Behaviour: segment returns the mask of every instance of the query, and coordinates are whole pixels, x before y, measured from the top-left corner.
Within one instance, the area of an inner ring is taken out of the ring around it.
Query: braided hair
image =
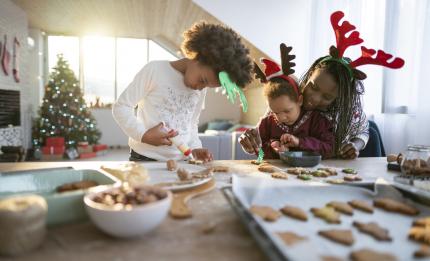
[[[332,76],[338,87],[337,92],[337,97],[329,106],[326,112],[331,119],[333,123],[335,138],[335,151],[339,151],[342,144],[348,137],[352,133],[357,133],[359,129],[359,126],[363,124],[364,118],[360,116],[360,122],[357,124],[352,124],[356,117],[355,113],[361,110],[361,101],[360,97],[364,92],[364,87],[362,81],[351,77],[350,73],[346,67],[340,63],[332,60],[323,59],[326,57],[321,57],[315,61],[299,80],[301,92],[303,93],[307,83],[314,72],[318,69],[323,70],[327,73]]]

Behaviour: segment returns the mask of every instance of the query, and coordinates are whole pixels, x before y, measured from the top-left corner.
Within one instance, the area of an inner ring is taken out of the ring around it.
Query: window
[[[83,71],[81,86],[84,93],[84,97],[88,105],[95,105],[97,98],[99,102],[105,104],[113,103],[122,92],[131,82],[138,71],[147,63],[154,60],[176,60],[177,58],[171,53],[152,40],[131,38],[119,38],[109,37],[87,36],[82,38],[70,36],[48,36],[48,64],[50,71],[57,61],[57,54],[62,53],[79,80],[79,70]],[[82,45],[80,50],[80,40]],[[81,56],[83,61],[79,60]]]
[[[130,83],[133,79],[137,72],[147,63],[148,59],[148,48],[147,39],[118,38],[117,41],[117,92],[116,97],[118,97]]]
[[[83,37],[84,81],[84,85],[83,88],[85,96],[86,102],[91,104],[95,104],[97,98],[100,98],[100,102],[105,103],[113,103],[115,98],[115,39],[110,37]]]
[[[53,67],[57,64],[57,55],[62,54],[66,61],[68,61],[70,67],[74,72],[76,77],[79,78],[79,38],[71,36],[48,36],[48,44],[49,48],[48,53],[48,64],[49,72],[52,72]]]
[[[149,40],[149,46],[148,50],[149,56],[149,61],[158,60],[167,60],[172,61],[178,59],[173,54],[169,52],[165,49],[155,42],[151,40]]]

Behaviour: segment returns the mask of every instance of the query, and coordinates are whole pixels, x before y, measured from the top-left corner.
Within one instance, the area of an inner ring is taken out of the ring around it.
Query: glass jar
[[[401,170],[403,174],[412,175],[430,175],[430,146],[420,145],[409,145],[406,152],[403,154],[403,158],[401,162]]]

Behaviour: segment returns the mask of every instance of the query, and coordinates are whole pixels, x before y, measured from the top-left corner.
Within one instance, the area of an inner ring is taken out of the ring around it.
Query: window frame
[[[86,36],[91,36],[93,35],[78,36],[74,35],[60,34],[44,34],[44,50],[45,48],[43,63],[45,73],[44,76],[44,81],[46,84],[49,80],[49,70],[50,72],[49,63],[49,49],[48,36],[66,36],[77,37],[79,42],[79,66],[78,73],[77,77],[79,81],[80,87],[85,99],[85,92],[84,69],[84,57],[83,38]],[[114,87],[114,101],[119,97],[118,88],[118,54],[118,39],[122,38],[127,39],[137,39],[146,41],[146,63],[150,62],[150,40],[156,44],[174,57],[179,58],[177,54],[156,40],[152,38],[121,37],[117,36],[106,36],[114,38]]]

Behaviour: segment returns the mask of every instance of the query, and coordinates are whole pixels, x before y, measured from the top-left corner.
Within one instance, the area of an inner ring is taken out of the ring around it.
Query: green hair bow
[[[223,71],[222,70],[219,74],[219,80],[221,85],[227,94],[227,96],[230,101],[230,102],[234,103],[236,98],[236,95],[239,94],[239,98],[241,103],[243,112],[247,112],[248,106],[248,104],[245,96],[241,88],[240,88],[233,82],[231,80],[227,72]]]

